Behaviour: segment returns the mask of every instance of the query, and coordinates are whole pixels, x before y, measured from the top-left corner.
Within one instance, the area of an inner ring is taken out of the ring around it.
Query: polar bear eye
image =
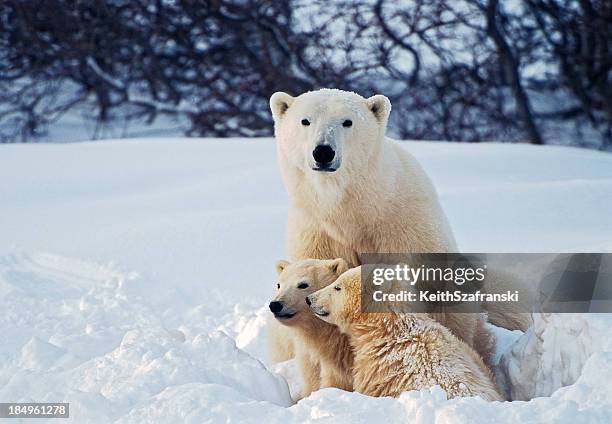
[[[344,126],[342,127],[347,127],[347,128],[352,126],[352,121],[347,119],[347,120],[344,121],[342,125]]]
[[[309,287],[310,286],[306,283],[304,282],[300,282],[302,283],[298,284],[297,288],[300,289],[305,289]]]
[[[304,126],[308,126],[310,125],[310,121],[307,119],[302,119],[301,124]]]
[[[341,287],[340,286],[336,286],[333,288],[337,291],[340,291],[341,289]]]
[[[280,289],[280,283],[277,283],[277,289]]]

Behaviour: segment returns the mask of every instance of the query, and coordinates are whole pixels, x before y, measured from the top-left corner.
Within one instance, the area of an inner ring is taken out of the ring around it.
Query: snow
[[[0,401],[70,401],[71,422],[407,422],[423,423],[612,422],[612,343],[609,336],[612,317],[605,314],[536,316],[534,326],[524,334],[496,329],[499,342],[497,373],[517,401],[488,403],[478,398],[447,399],[440,388],[404,393],[399,399],[373,398],[336,389],[322,389],[296,404],[289,397],[300,385],[293,361],[270,367],[266,355],[266,325],[270,318],[265,306],[275,287],[274,261],[283,257],[287,200],[276,165],[274,142],[270,139],[146,139],[79,143],[0,146],[0,332]],[[612,251],[612,154],[561,147],[495,144],[404,143],[418,158],[435,181],[462,251],[531,252]]]

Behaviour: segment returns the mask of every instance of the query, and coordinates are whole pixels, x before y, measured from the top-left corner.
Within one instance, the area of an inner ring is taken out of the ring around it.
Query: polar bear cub
[[[424,314],[362,313],[360,308],[361,284],[361,267],[356,267],[342,274],[336,282],[308,296],[307,301],[311,309],[321,320],[338,326],[341,332],[349,336],[349,341],[354,353],[353,382],[355,391],[372,396],[398,396],[405,390],[417,390],[439,385],[446,391],[448,398],[460,396],[479,396],[490,401],[502,399],[494,383],[492,375],[476,352],[465,343],[452,334],[448,329]]]
[[[343,259],[325,260],[308,259],[292,263],[282,260],[277,263],[276,268],[278,273],[277,294],[269,306],[277,321],[289,330],[282,333],[291,337],[303,380],[302,398],[308,396],[311,392],[323,387],[335,387],[352,391],[352,373],[353,357],[347,335],[341,334],[336,326],[325,322],[313,315],[305,300],[307,296],[332,283],[348,269],[348,265]]]

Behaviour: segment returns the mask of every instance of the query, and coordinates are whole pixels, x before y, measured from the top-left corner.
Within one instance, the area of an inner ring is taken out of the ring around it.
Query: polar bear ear
[[[276,268],[277,274],[280,274],[290,263],[289,261],[283,260],[278,260],[276,264]]]
[[[288,94],[284,92],[276,92],[271,96],[270,101],[270,106],[274,120],[279,120],[284,115],[295,99],[295,98]]]
[[[343,259],[342,258],[338,258],[330,261],[329,266],[330,270],[338,276],[342,274],[349,269],[348,263]]]
[[[377,120],[381,123],[386,123],[390,113],[391,109],[391,102],[386,96],[378,94],[366,99],[366,103],[369,110],[373,113]]]

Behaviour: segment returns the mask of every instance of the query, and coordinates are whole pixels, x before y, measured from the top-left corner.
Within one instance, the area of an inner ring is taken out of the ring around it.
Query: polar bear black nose
[[[329,164],[333,160],[335,156],[335,152],[331,146],[325,145],[317,145],[313,151],[313,157],[317,163],[322,164]]]
[[[310,307],[311,303],[310,297],[306,297],[305,300],[308,306],[309,305]]]
[[[272,313],[276,313],[280,312],[283,308],[283,304],[281,302],[277,301],[272,301],[271,303],[270,301],[269,307]]]

